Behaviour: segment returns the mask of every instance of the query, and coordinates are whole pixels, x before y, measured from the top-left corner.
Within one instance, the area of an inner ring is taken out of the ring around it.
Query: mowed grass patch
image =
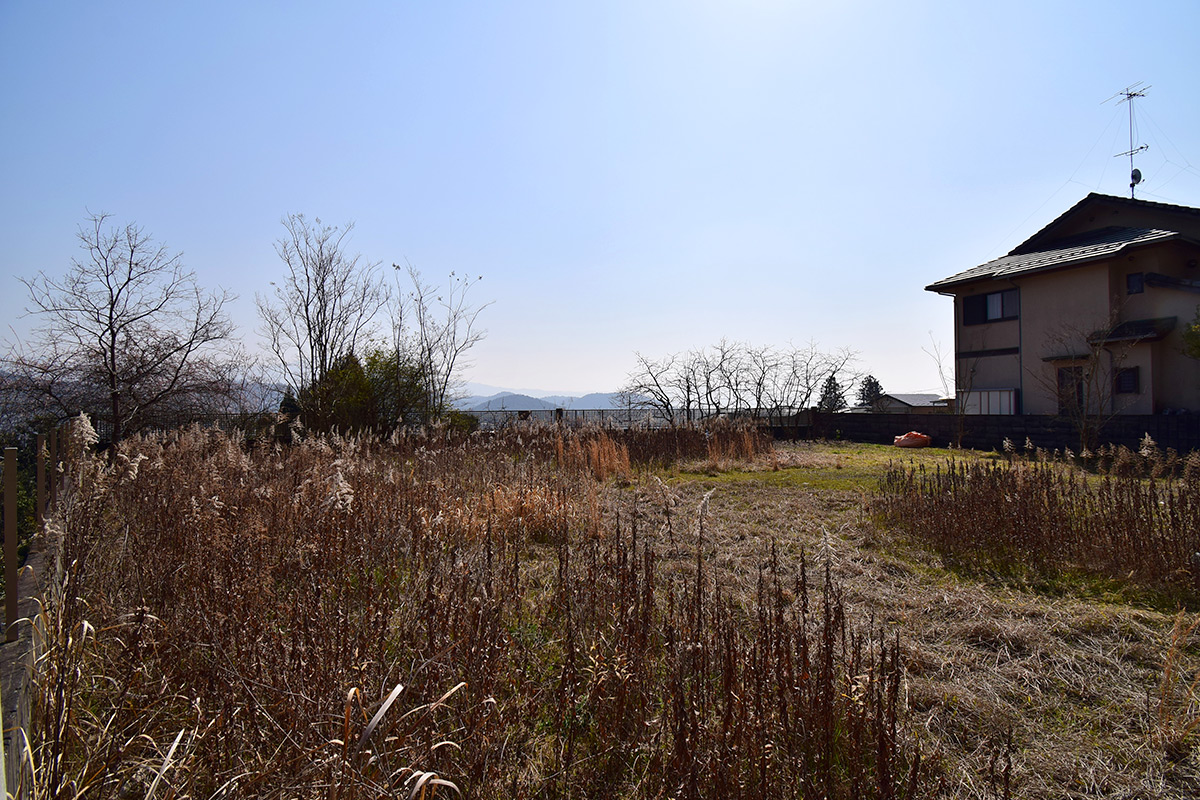
[[[830,442],[777,447],[774,463],[761,459],[716,470],[709,464],[690,464],[667,481],[680,500],[680,509],[695,508],[709,491],[706,537],[717,575],[731,593],[747,589],[756,568],[754,551],[773,539],[787,559],[807,551],[817,569],[828,567],[857,616],[875,619],[899,635],[906,657],[906,691],[914,728],[929,733],[924,745],[940,759],[947,797],[1064,797],[1083,796],[1177,798],[1200,796],[1200,720],[1196,678],[1200,671],[1200,634],[1186,626],[1200,617],[1187,613],[1174,631],[1175,607],[1168,593],[1132,582],[1067,568],[1040,570],[1014,556],[1002,564],[976,562],[967,551],[952,559],[922,539],[891,526],[865,503],[879,492],[879,479],[892,464],[944,475],[950,462],[990,464],[1008,460],[1002,454],[940,449],[902,451],[886,446]],[[1102,483],[1103,477],[1079,475],[1091,488]]]
[[[773,452],[750,461],[723,463],[713,461],[683,462],[671,478],[676,481],[698,481],[715,486],[750,482],[778,488],[796,488],[814,491],[843,491],[866,492],[875,490],[889,466],[900,464],[913,468],[923,465],[932,468],[952,457],[969,460],[995,458],[996,454],[941,448],[903,449],[888,445],[836,441],[777,443]]]

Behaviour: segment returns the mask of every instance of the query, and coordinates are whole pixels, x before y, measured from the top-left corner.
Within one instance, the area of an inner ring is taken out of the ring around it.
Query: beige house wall
[[[1160,413],[1166,409],[1200,411],[1200,361],[1183,355],[1183,332],[1195,317],[1200,301],[1200,293],[1179,288],[1147,285],[1141,294],[1127,294],[1126,276],[1131,273],[1156,273],[1189,282],[1200,282],[1200,254],[1192,247],[1178,242],[1166,246],[1142,250],[1113,265],[1111,287],[1111,301],[1121,320],[1176,318],[1175,328],[1161,341],[1136,345],[1129,355],[1138,354],[1138,362],[1129,361],[1129,366],[1141,366],[1141,387],[1144,395],[1151,395],[1134,406],[1137,410],[1120,409],[1118,413]]]
[[[1002,291],[1016,287],[1011,283],[988,281],[964,288],[954,299],[956,355],[956,387],[959,392],[1020,388],[1020,354],[1004,355],[989,354],[997,350],[1020,349],[1020,320],[999,321],[969,326],[963,324],[964,297]]]
[[[960,358],[957,363],[957,388],[962,392],[1021,388],[1021,367],[1019,355],[1004,355],[1002,356],[975,356]]]
[[[1200,412],[1200,360],[1187,357],[1182,354],[1183,341],[1180,328],[1192,318],[1182,319],[1174,332],[1154,346],[1160,355],[1158,362],[1160,366],[1153,377],[1153,389],[1156,400],[1156,407],[1153,413],[1160,413],[1168,409],[1177,410],[1186,409],[1193,412]]]
[[[1127,347],[1110,350],[1119,361],[1121,367],[1139,369],[1140,392],[1136,394],[1112,394],[1109,413],[1126,414],[1155,414],[1154,401],[1158,394],[1154,389],[1155,382],[1154,365],[1157,360],[1154,353],[1155,347],[1154,343],[1144,343]]]
[[[1200,294],[1175,288],[1147,286],[1141,294],[1127,294],[1127,276],[1131,273],[1157,273],[1186,280],[1200,280],[1200,268],[1188,266],[1188,248],[1166,247],[1137,253],[1134,257],[1023,277],[1011,282],[986,281],[964,289],[955,299],[957,385],[960,391],[1019,389],[1024,414],[1058,414],[1057,368],[1085,362],[1044,359],[1089,353],[1088,335],[1122,321],[1176,317],[1176,327],[1163,341],[1134,344],[1113,343],[1098,358],[1099,376],[1091,403],[1100,403],[1105,413],[1152,414],[1168,409],[1200,410],[1200,361],[1183,356],[1182,332],[1195,316]],[[963,325],[962,298],[1010,288],[1020,290],[1020,318],[971,326]],[[1137,394],[1116,394],[1109,388],[1117,367],[1138,367],[1140,390]],[[1020,350],[1017,355],[977,355],[1012,348]]]
[[[1109,319],[1109,265],[1103,262],[1073,269],[1027,276],[1021,280],[1022,298],[1020,322],[1024,347],[1022,353],[1023,411],[1032,414],[1058,414],[1057,371],[1065,362],[1044,359],[1089,353],[1087,335],[1105,327]]]

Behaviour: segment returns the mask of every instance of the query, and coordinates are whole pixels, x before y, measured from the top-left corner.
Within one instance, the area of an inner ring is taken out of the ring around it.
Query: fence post
[[[35,515],[37,527],[39,531],[43,525],[46,508],[46,435],[39,433],[36,437],[36,511]]]
[[[50,501],[51,505],[55,504],[57,500],[58,488],[57,464],[59,459],[58,448],[59,428],[53,428],[50,433],[49,455],[50,471]]]
[[[4,549],[5,571],[5,612],[6,642],[14,642],[17,637],[16,623],[18,608],[17,521],[17,447],[6,447],[4,453]]]

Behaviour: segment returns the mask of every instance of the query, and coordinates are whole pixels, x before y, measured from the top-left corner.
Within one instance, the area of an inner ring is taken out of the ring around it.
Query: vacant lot
[[[115,466],[87,466],[81,495],[63,510],[69,579],[46,619],[53,647],[42,665],[37,768],[46,794],[87,790],[93,797],[359,797],[461,792],[470,797],[808,797],[837,796],[1192,797],[1200,790],[1195,742],[1197,637],[1173,606],[1187,591],[1092,572],[949,555],[912,531],[893,529],[879,486],[892,461],[937,472],[949,457],[991,463],[985,456],[830,443],[775,446],[736,431],[652,438],[530,430],[471,440],[313,441],[292,448],[254,447],[200,430],[131,444]]]
[[[749,543],[768,535],[795,552],[803,548],[817,564],[829,564],[855,616],[879,621],[898,633],[907,657],[905,691],[913,732],[941,754],[947,795],[973,797],[1004,790],[988,780],[1008,770],[1013,797],[1194,797],[1200,790],[1196,740],[1187,734],[1198,713],[1195,684],[1199,638],[1174,629],[1178,618],[1163,592],[1130,582],[1065,571],[1040,572],[943,556],[884,527],[872,512],[879,479],[891,459],[932,472],[952,457],[961,462],[981,456],[932,450],[907,453],[870,445],[818,444],[776,448],[779,469],[763,461],[766,471],[734,471],[716,475],[682,473],[669,485],[686,507],[715,486],[709,505],[715,558],[728,564],[729,581],[748,571],[737,554],[753,551]],[[1164,665],[1170,660],[1170,685],[1164,685]],[[1194,613],[1184,618],[1189,627],[1198,619]]]

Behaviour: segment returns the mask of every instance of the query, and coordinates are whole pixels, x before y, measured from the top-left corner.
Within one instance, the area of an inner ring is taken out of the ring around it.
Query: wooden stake
[[[4,451],[4,549],[5,573],[6,641],[11,642],[17,639],[16,624],[18,609],[17,520],[17,447],[6,447]]]

